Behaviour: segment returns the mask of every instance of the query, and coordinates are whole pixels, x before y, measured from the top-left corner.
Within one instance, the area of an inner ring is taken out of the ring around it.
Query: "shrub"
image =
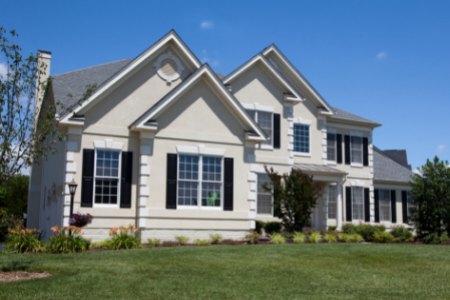
[[[338,235],[336,231],[336,233],[332,232],[328,233],[326,233],[324,237],[327,242],[329,243],[333,243],[337,241],[337,235]]]
[[[342,232],[346,234],[355,234],[356,232],[356,226],[354,224],[350,223],[346,223],[342,225]]]
[[[174,241],[163,241],[162,243],[162,247],[174,247],[179,246],[179,243]]]
[[[195,242],[194,243],[198,246],[206,246],[210,245],[210,241],[209,240],[205,240],[197,239],[193,241]]]
[[[24,227],[23,221],[21,217],[17,215],[8,215],[4,209],[0,208],[0,242],[1,242],[5,241],[8,234],[8,230],[9,228],[13,228],[17,229],[18,226],[20,230],[25,228]]]
[[[279,233],[274,233],[271,235],[269,235],[270,239],[270,242],[273,244],[284,244],[285,242],[285,238]]]
[[[393,228],[390,233],[395,239],[395,240],[399,242],[408,241],[413,241],[413,235],[411,231],[407,228],[403,226],[399,226]]]
[[[386,227],[383,225],[379,225],[361,224],[357,225],[359,226],[355,226],[356,232],[356,233],[361,235],[364,239],[368,241],[372,241],[374,238],[374,233],[377,232],[384,232],[386,231]]]
[[[37,237],[41,231],[35,229],[31,230],[32,229],[22,229],[18,226],[13,229],[8,229],[7,242],[8,250],[18,252],[16,253],[33,252],[37,252],[42,249],[41,244]]]
[[[331,231],[336,231],[337,227],[338,226],[328,226],[328,230]]]
[[[223,241],[222,239],[222,244],[231,245],[239,245],[239,242],[231,239],[224,239]]]
[[[439,237],[437,233],[435,231],[435,233],[425,236],[423,240],[426,244],[440,244],[444,242],[449,240],[449,238],[446,232],[445,232]]]
[[[138,237],[134,236],[139,230],[138,228],[134,228],[134,226],[130,224],[128,227],[120,226],[121,227],[111,229],[109,234],[111,237],[111,250],[127,249],[142,248],[141,241]]]
[[[187,244],[190,239],[190,238],[183,236],[175,236],[175,238],[178,242],[180,245],[184,245]]]
[[[322,240],[322,236],[318,233],[312,233],[309,237],[309,241],[312,243],[318,243]]]
[[[317,232],[316,231],[310,228],[304,228],[302,232],[308,237],[313,233]]]
[[[245,238],[249,243],[254,244],[258,242],[260,235],[255,231],[256,232],[248,233],[245,237]]]
[[[93,217],[92,215],[88,214],[85,215],[81,214],[72,214],[69,220],[69,225],[81,228],[89,224],[91,224]]]
[[[156,247],[161,245],[161,240],[159,239],[153,238],[155,239],[148,239],[149,246],[150,245]]]
[[[303,233],[299,232],[295,232],[294,235],[293,239],[294,243],[303,243],[305,241],[306,237],[307,236]]]
[[[91,244],[90,240],[85,240],[82,236],[81,228],[77,228],[73,226],[59,228],[59,225],[51,228],[52,231],[57,233],[55,235],[50,237],[50,239],[45,248],[48,252],[55,253],[71,253],[75,252],[88,250]]]
[[[210,234],[211,245],[212,244],[219,244],[222,240],[223,239],[222,235],[218,234]]]
[[[97,249],[103,249],[108,250],[112,248],[111,245],[111,240],[109,239],[105,240],[104,240],[92,243],[91,247]]]
[[[341,241],[346,243],[350,242],[350,235],[345,233],[342,233],[338,234],[339,241],[340,239]]]
[[[376,232],[374,235],[374,241],[377,243],[388,243],[393,241],[394,240],[394,236],[390,233],[386,232]]]
[[[356,243],[364,241],[363,237],[359,234],[353,234],[351,235],[350,236],[350,241]]]
[[[285,231],[281,231],[281,233],[280,233],[283,237],[285,240],[286,241],[290,241],[293,237],[294,233],[287,232]]]
[[[264,227],[266,234],[270,235],[274,233],[280,233],[282,228],[282,224],[283,223],[274,221],[270,221],[265,223]]]
[[[255,231],[259,233],[260,234],[262,234],[262,229],[264,228],[265,224],[265,222],[260,220],[256,220],[255,223]]]

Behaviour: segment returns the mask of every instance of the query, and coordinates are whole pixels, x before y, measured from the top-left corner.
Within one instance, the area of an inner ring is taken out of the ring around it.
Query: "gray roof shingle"
[[[409,169],[411,169],[411,165],[408,164],[407,155],[406,150],[383,150],[383,153],[401,165]]]
[[[348,121],[352,121],[357,122],[364,123],[376,126],[381,126],[381,124],[367,119],[356,115],[338,108],[334,107],[332,107],[336,114],[328,118],[330,119],[343,120]]]
[[[403,166],[388,156],[381,150],[374,146],[373,149],[374,180],[398,182],[408,182],[412,179],[410,177],[414,173],[409,169]]]

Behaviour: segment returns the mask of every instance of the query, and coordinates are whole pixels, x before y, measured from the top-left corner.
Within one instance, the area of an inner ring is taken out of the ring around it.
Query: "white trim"
[[[353,186],[358,187],[362,187],[366,186],[363,184],[365,183],[358,180],[355,181],[351,181],[351,183],[350,183],[353,188]]]
[[[177,80],[181,75],[184,70],[184,66],[181,63],[181,62],[176,56],[172,55],[171,51],[168,51],[167,53],[160,55],[154,64],[154,68],[155,67],[157,72],[160,77],[170,83],[171,82]],[[177,73],[174,75],[169,77],[163,73],[161,67],[161,62],[165,59],[170,59],[174,61],[177,65]]]
[[[121,180],[120,175],[121,177],[122,159],[121,150],[106,149],[107,152],[108,151],[113,152],[117,152],[119,153],[118,158],[119,158],[118,163],[118,173],[117,177],[98,176],[98,178],[107,179],[117,179],[117,203],[115,204],[109,204],[95,203],[95,195],[96,197],[95,188],[95,184],[97,177],[97,151],[99,150],[106,150],[104,149],[100,148],[96,148],[94,152],[94,173],[92,185],[93,185],[93,193],[92,197],[93,205],[94,208],[98,207],[107,208],[120,208],[121,194]]]
[[[76,173],[76,165],[78,164],[74,163],[66,163],[66,173]]]
[[[307,157],[311,157],[311,153],[295,152],[293,152],[294,156],[300,156]]]
[[[298,118],[293,119],[293,123],[295,124],[308,125],[312,125],[312,121],[311,120],[307,120],[300,117]]]
[[[358,168],[363,168],[363,164],[359,163],[351,163],[351,167]]]
[[[247,110],[253,110],[265,112],[274,112],[274,107],[272,107],[260,105],[257,103],[251,104],[245,103],[241,103],[242,106]]]
[[[68,128],[68,132],[66,133],[76,135],[81,135],[82,133],[82,127],[77,127],[69,126]]]
[[[142,154],[150,155],[151,153],[151,146],[149,145],[141,145],[140,148],[141,155]]]
[[[38,56],[39,54],[41,58],[50,59],[52,58],[52,55],[47,53],[39,52]]]
[[[111,142],[113,141],[105,138],[105,141],[95,141],[93,142],[94,146],[95,149],[114,150],[122,150],[124,145],[124,143]]]
[[[184,146],[180,146],[176,145],[177,153],[180,154],[190,154],[199,155],[216,156],[223,157],[225,154],[226,149],[207,148],[202,145],[198,145],[198,147]]]
[[[78,146],[78,142],[74,141],[67,141],[67,151],[77,151]]]
[[[311,130],[311,124],[308,124],[297,122],[296,123],[294,119],[294,127],[295,129],[295,124],[296,124],[309,127],[308,128],[309,134],[309,147],[308,152],[296,152],[295,149],[295,138],[294,129],[291,131],[293,132],[294,142],[291,144],[289,145],[292,145],[292,151],[293,149],[294,151],[294,156],[306,156],[311,157],[311,151],[312,145],[311,141],[312,137]],[[301,118],[299,118],[299,121],[301,121]],[[287,149],[290,150],[291,150],[291,149]],[[304,119],[303,121],[305,121]]]
[[[370,134],[372,133],[373,129],[372,127],[368,128],[355,125],[347,125],[334,123],[332,122],[336,120],[334,119],[328,119],[328,125],[326,126],[330,126],[343,129],[347,129],[354,130],[356,129],[360,131],[366,131],[370,132]],[[333,124],[330,124],[331,123]]]

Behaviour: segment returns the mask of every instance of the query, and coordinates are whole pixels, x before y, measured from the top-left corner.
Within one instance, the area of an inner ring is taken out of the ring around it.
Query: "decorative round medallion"
[[[181,63],[180,60],[169,51],[167,54],[160,55],[154,64],[155,69],[156,68],[157,72],[160,77],[168,82],[176,81],[181,75],[184,70],[184,68]]]

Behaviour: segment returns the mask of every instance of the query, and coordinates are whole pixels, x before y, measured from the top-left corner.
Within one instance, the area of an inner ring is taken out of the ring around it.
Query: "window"
[[[258,173],[257,176],[257,214],[272,215],[273,215],[272,206],[272,195],[268,192],[264,190],[263,186],[266,182],[270,187],[271,181],[269,175],[265,173]]]
[[[310,126],[308,125],[294,124],[294,152],[307,153],[311,152],[310,151],[310,134],[309,130]]]
[[[390,206],[390,190],[379,190],[379,209],[380,221],[391,221],[390,215],[391,211]]]
[[[330,161],[336,161],[336,134],[327,133],[327,160]]]
[[[357,220],[364,219],[364,210],[363,191],[363,187],[352,187],[352,218],[353,220]]]
[[[119,193],[120,185],[119,180],[120,152],[116,151],[96,150],[95,182],[95,187],[94,200],[95,204],[117,205],[119,201]]]
[[[196,207],[221,207],[222,203],[222,159],[221,157],[197,156],[189,155],[179,155],[178,182],[178,192],[177,201],[179,206]]]
[[[336,219],[337,209],[337,185],[328,185],[328,218],[331,219]]]
[[[358,164],[362,164],[362,153],[363,149],[362,138],[360,137],[351,136],[351,162],[354,163]]]
[[[249,115],[257,122],[267,135],[270,139],[260,143],[263,145],[267,145],[272,146],[272,142],[273,138],[272,139],[273,123],[273,113],[271,112],[267,112],[252,110],[246,110]]]

